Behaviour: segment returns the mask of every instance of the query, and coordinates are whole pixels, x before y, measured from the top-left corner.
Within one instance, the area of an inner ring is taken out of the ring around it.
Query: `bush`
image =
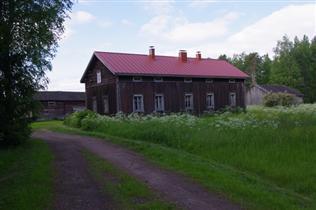
[[[91,117],[95,117],[96,115],[96,113],[92,111],[86,109],[86,110],[78,112],[76,112],[66,117],[64,121],[64,124],[72,127],[80,128],[82,125],[82,120],[88,116]]]
[[[295,104],[295,99],[293,95],[292,94],[284,93],[269,93],[265,95],[263,99],[264,106],[270,107],[277,106],[290,106]]]

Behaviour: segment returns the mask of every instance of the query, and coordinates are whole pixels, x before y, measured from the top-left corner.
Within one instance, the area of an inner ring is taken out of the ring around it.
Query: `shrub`
[[[264,106],[270,107],[277,106],[290,106],[295,104],[295,100],[293,95],[292,94],[284,93],[269,93],[265,95],[263,99]]]
[[[95,117],[96,115],[97,114],[91,111],[86,109],[86,110],[78,112],[74,112],[74,113],[66,117],[64,121],[64,124],[72,127],[80,128],[82,125],[82,120],[88,116],[91,117]]]

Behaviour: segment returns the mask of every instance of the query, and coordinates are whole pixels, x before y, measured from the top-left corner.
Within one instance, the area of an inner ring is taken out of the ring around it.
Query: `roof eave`
[[[95,57],[106,67],[107,67],[112,74],[115,75],[115,74],[110,68],[108,64],[103,61],[103,59],[99,58],[99,56],[95,53],[98,51],[94,51],[93,55],[92,55],[88,64],[83,74],[83,75],[80,80],[80,83],[85,83],[85,81],[84,80],[87,73],[92,62],[94,57]]]
[[[195,75],[190,75],[172,74],[153,74],[135,73],[116,73],[117,76],[151,76],[156,77],[154,76],[161,77],[180,77],[197,78],[218,78],[227,79],[231,78],[238,79],[246,79],[250,77],[248,76],[223,76],[219,75],[215,76]]]

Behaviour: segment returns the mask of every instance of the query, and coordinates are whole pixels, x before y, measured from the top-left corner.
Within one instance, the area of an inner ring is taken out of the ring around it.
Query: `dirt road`
[[[38,131],[33,134],[34,137],[46,140],[52,147],[57,157],[56,162],[56,168],[61,174],[57,180],[57,193],[60,192],[62,194],[60,199],[66,204],[68,199],[71,201],[73,195],[77,200],[84,199],[84,203],[89,200],[91,207],[85,209],[102,209],[99,205],[103,204],[107,204],[106,199],[102,199],[97,191],[98,187],[91,180],[87,174],[87,168],[83,160],[77,153],[79,148],[85,148],[111,163],[115,166],[125,171],[132,176],[145,183],[151,188],[157,192],[165,199],[176,204],[179,208],[186,209],[199,209],[203,210],[212,209],[225,209],[229,210],[240,209],[240,207],[215,194],[208,191],[199,185],[187,178],[174,172],[163,169],[148,162],[140,155],[130,150],[103,140],[91,137],[65,134],[48,131]],[[108,206],[104,205],[103,209],[108,209],[111,205]],[[78,194],[77,198],[75,195]]]

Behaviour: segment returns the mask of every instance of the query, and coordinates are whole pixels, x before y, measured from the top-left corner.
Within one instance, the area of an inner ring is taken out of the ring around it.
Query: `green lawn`
[[[52,190],[53,186],[52,163],[53,156],[48,147],[43,141],[33,139],[18,147],[7,149],[0,149],[0,209],[8,210],[15,209],[28,209],[32,210],[37,209],[47,209],[51,208]]]
[[[60,122],[53,122],[53,129],[64,132],[79,133],[85,135],[93,135],[105,138],[117,143],[125,145],[145,155],[150,160],[168,168],[176,170],[193,178],[211,190],[218,192],[250,209],[316,209],[316,155],[315,151],[316,147],[316,105],[302,105],[302,106],[285,109],[281,108],[270,109],[257,107],[250,110],[246,113],[235,114],[227,113],[220,115],[199,118],[183,115],[176,115],[161,117],[148,116],[144,117],[133,116],[125,117],[119,116],[112,118],[100,116],[91,113],[85,116],[81,113],[73,115],[66,121],[68,125],[80,127],[81,129],[63,126]]]
[[[162,209],[175,209],[175,206],[171,205],[166,202],[162,201],[144,184],[128,175],[124,172],[114,167],[103,159],[86,150],[83,153],[89,164],[91,173],[101,184],[102,182],[104,192],[112,197],[117,209],[153,209],[157,210]]]

